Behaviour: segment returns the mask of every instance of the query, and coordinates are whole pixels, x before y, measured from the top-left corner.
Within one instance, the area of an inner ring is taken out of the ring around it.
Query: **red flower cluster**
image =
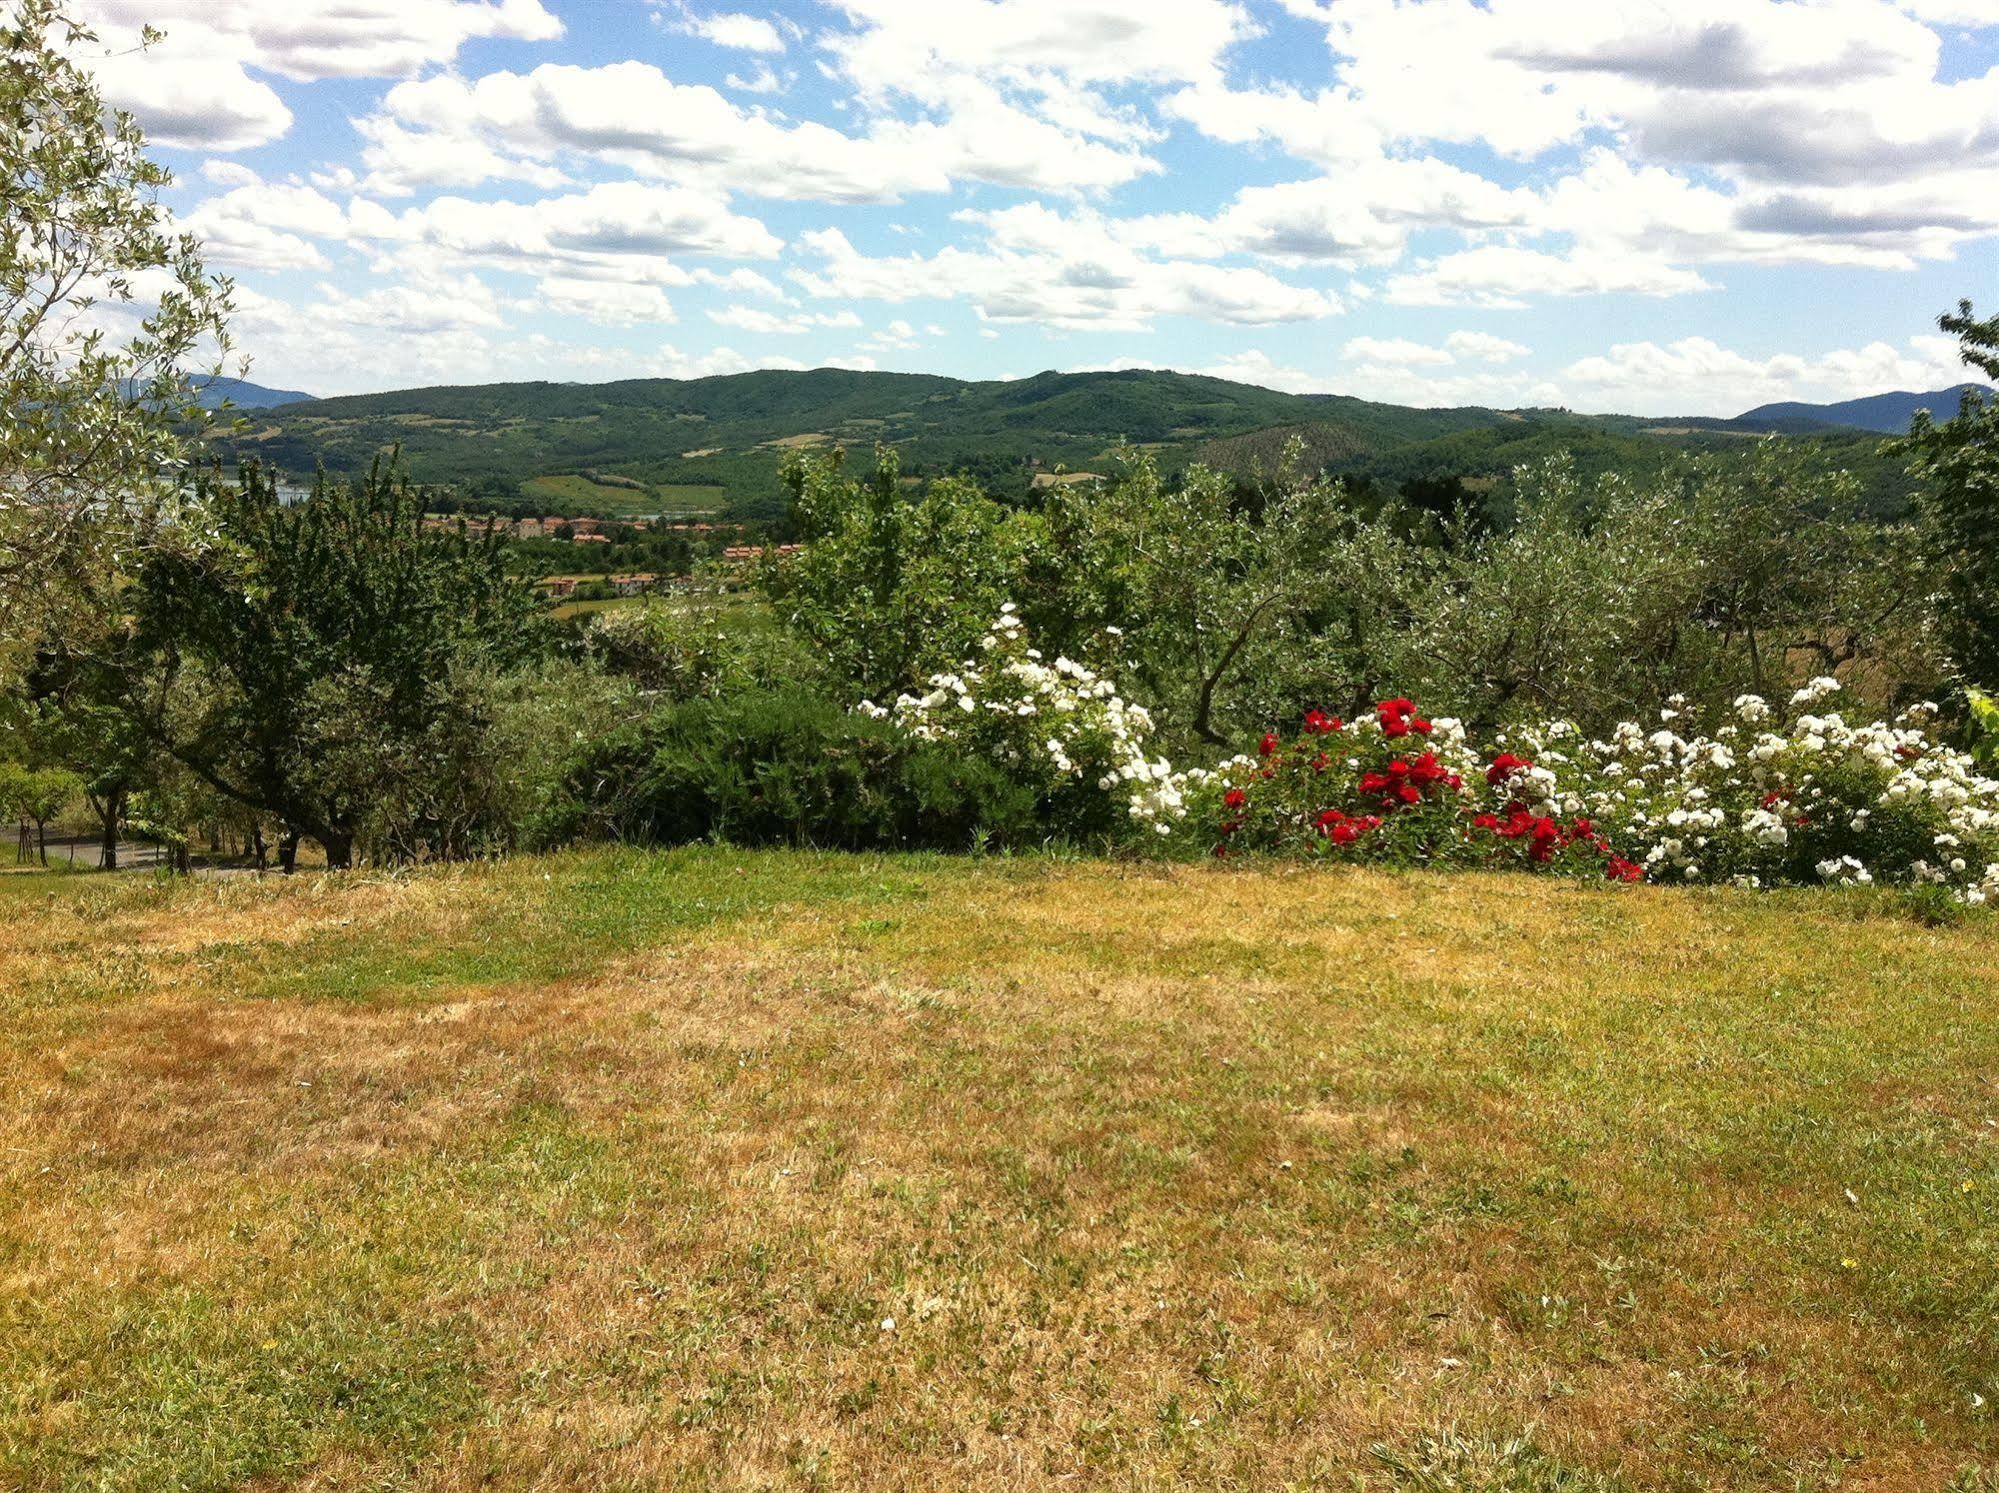
[[[1433,752],[1426,751],[1420,754],[1392,758],[1382,769],[1370,769],[1361,776],[1359,787],[1362,793],[1377,796],[1388,809],[1420,803],[1432,786],[1442,784],[1454,790],[1462,787],[1462,778],[1444,768]],[[1424,729],[1428,729],[1427,723],[1418,722]]]
[[[1371,815],[1350,816],[1337,809],[1328,809],[1317,817],[1316,824],[1319,832],[1338,846],[1352,845],[1363,834],[1379,828],[1383,821],[1380,817]]]
[[[1504,839],[1528,841],[1530,858],[1539,863],[1548,862],[1556,851],[1571,843],[1574,837],[1557,821],[1547,816],[1538,816],[1523,808],[1517,808],[1504,818],[1492,813],[1480,814],[1473,820],[1475,827]],[[1587,827],[1587,821],[1578,821],[1579,826]]]
[[[1539,864],[1548,863],[1556,853],[1572,845],[1586,845],[1604,857],[1606,878],[1619,881],[1636,882],[1644,877],[1643,867],[1615,853],[1589,819],[1579,817],[1567,826],[1552,818],[1535,814],[1516,805],[1505,817],[1490,813],[1480,814],[1473,820],[1474,827],[1503,839],[1525,841],[1530,859]]]
[[[1380,702],[1377,707],[1377,717],[1385,736],[1399,739],[1412,733],[1428,735],[1432,729],[1431,722],[1416,715],[1414,703],[1405,697]]]
[[[1424,739],[1433,729],[1407,697],[1380,701],[1373,709],[1389,747],[1381,748],[1368,733],[1349,731],[1344,720],[1316,707],[1304,713],[1297,736],[1263,735],[1252,772],[1222,793],[1217,856],[1228,856],[1238,848],[1295,849],[1304,838],[1324,849],[1361,845],[1360,854],[1400,855],[1416,861],[1517,860],[1521,864],[1585,867],[1601,864],[1609,880],[1643,881],[1646,868],[1619,855],[1586,817],[1567,821],[1533,812],[1515,790],[1520,775],[1534,769],[1535,762],[1513,752],[1499,752],[1482,768],[1494,802],[1512,799],[1494,812],[1477,813],[1461,778]],[[1368,839],[1394,820],[1395,830]]]

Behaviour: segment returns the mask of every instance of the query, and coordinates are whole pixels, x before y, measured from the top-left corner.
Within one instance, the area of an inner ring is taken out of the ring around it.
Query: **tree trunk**
[[[260,820],[252,828],[252,843],[257,871],[261,874],[268,869],[268,847]]]
[[[279,860],[282,873],[288,876],[295,872],[299,838],[298,832],[286,827],[282,834],[279,849]]]
[[[36,820],[36,836],[37,852],[40,865],[46,868],[48,864],[46,837],[46,821]]]
[[[331,831],[323,831],[318,837],[325,851],[329,870],[351,870],[353,836]]]
[[[117,852],[120,826],[123,818],[125,804],[124,795],[120,793],[107,796],[101,807],[101,821],[102,831],[100,861],[100,868],[109,871],[116,870],[118,865]]]

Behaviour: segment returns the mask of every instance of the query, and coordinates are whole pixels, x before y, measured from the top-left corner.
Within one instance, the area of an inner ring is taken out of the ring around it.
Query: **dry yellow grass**
[[[0,1478],[25,1486],[998,1487],[1974,1488],[1993,1447],[1999,1130],[1999,929],[1922,927],[1882,899],[1600,889],[1532,880],[688,852],[570,857],[391,878],[180,886],[81,878],[0,886]]]

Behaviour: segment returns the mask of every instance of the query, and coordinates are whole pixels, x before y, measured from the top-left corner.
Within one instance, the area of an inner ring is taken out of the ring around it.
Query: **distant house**
[[[606,544],[610,542],[609,537],[601,533],[576,533],[573,537],[574,542],[578,544]]]
[[[582,578],[575,576],[553,576],[543,578],[538,584],[540,590],[548,597],[554,599],[568,598],[574,594]]]
[[[773,546],[765,545],[734,545],[725,547],[722,553],[723,560],[734,563],[743,564],[752,562],[767,555],[786,555],[803,551],[804,545],[800,543],[790,543]]]
[[[609,583],[618,596],[628,596],[640,594],[651,589],[658,581],[659,577],[653,573],[634,573],[609,576]]]

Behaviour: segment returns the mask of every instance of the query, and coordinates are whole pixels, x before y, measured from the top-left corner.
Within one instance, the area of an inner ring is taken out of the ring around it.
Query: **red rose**
[[[1246,802],[1246,794],[1241,788],[1231,788],[1224,793],[1224,803],[1227,808],[1234,810],[1242,808]]]
[[[1507,781],[1516,773],[1532,766],[1531,762],[1510,752],[1502,752],[1496,756],[1485,772],[1488,785],[1497,786]]]
[[[1269,757],[1275,752],[1278,744],[1278,738],[1274,732],[1264,734],[1258,745],[1259,754],[1264,757]]]

